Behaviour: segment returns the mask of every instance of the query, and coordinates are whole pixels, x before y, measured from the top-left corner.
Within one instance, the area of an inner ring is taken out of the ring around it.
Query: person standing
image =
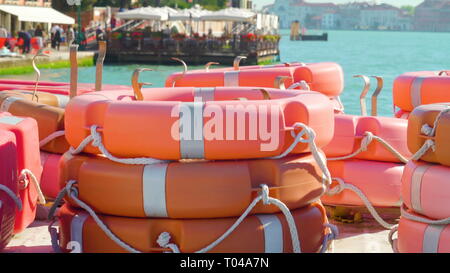
[[[61,36],[61,29],[58,27],[53,35],[52,43],[52,47],[57,49],[58,51],[60,50]]]
[[[69,26],[67,32],[66,36],[67,40],[67,43],[69,47],[71,46],[75,39],[75,33],[72,26]]]

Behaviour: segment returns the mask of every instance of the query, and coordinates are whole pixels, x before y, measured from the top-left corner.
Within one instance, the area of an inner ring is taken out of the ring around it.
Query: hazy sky
[[[377,0],[376,3],[386,3],[397,6],[409,5],[413,5],[415,6],[424,1],[422,0]],[[372,2],[369,0],[366,1],[362,0],[306,0],[306,2],[332,2],[337,4],[351,2]],[[253,3],[256,4],[257,8],[259,8],[267,4],[271,4],[276,0],[253,0]]]

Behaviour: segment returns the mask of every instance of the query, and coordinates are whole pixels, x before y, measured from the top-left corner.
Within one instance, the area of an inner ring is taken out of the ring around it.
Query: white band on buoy
[[[226,87],[235,86],[239,86],[239,75],[240,71],[226,71],[224,74],[224,86]]]
[[[168,217],[168,214],[166,206],[166,177],[168,165],[167,163],[161,163],[157,164],[144,165],[142,181],[143,185],[143,197],[144,211],[147,217]]]
[[[4,117],[0,117],[0,123],[11,125],[16,125],[24,120],[24,118],[21,118],[13,116],[2,116]]]
[[[19,100],[23,100],[23,98],[19,97],[13,97],[11,96],[4,99],[0,106],[0,111],[5,112],[7,112],[12,104],[13,103]]]
[[[411,181],[411,189],[410,187],[411,195],[411,205],[413,210],[421,214],[423,213],[423,210],[421,204],[421,192],[423,176],[431,165],[425,164],[427,165],[421,165],[415,168],[412,174]]]
[[[256,215],[262,225],[264,234],[265,249],[265,253],[283,253],[283,232],[282,225],[279,219],[276,215]]]
[[[66,95],[57,94],[53,94],[56,98],[58,103],[58,107],[63,108],[65,108],[69,101],[70,101],[70,97]]]
[[[447,226],[448,225],[428,225],[424,233],[423,242],[423,253],[437,253],[439,249],[439,243],[442,232]]]
[[[75,242],[79,245],[78,246],[76,246],[81,254],[83,251],[83,227],[86,220],[89,216],[86,212],[82,212],[77,214],[72,217],[70,233],[71,231],[71,242]]]
[[[181,104],[180,109],[180,126],[179,130],[180,136],[180,148],[181,158],[186,159],[204,159],[204,147],[203,124],[203,112],[204,102],[187,102]]]
[[[201,101],[205,102],[210,101],[214,101],[215,95],[215,88],[195,88],[194,91],[194,97],[197,98],[201,98]]]
[[[411,102],[414,108],[421,105],[422,104],[421,97],[421,88],[425,77],[416,77],[413,81],[410,91],[411,98]]]

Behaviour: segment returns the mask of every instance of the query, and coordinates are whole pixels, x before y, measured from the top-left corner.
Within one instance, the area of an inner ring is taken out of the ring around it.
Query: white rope
[[[92,146],[97,147],[101,152],[104,155],[110,160],[116,162],[124,164],[137,165],[146,165],[160,163],[165,161],[152,158],[140,157],[142,158],[119,158],[112,155],[105,147],[102,142],[102,138],[100,134],[97,130],[98,126],[93,124],[90,128],[91,134],[84,139],[75,150],[72,146],[69,151],[69,152],[74,155],[82,152],[87,145],[92,142]]]
[[[20,198],[10,189],[6,186],[2,184],[0,184],[0,191],[2,191],[6,193],[15,203],[19,211],[23,210],[22,209],[22,202]]]
[[[333,245],[332,247],[333,241],[339,236],[339,232],[338,227],[332,224],[328,223],[324,225],[324,226],[329,229],[330,232],[327,233],[324,237],[324,238],[320,251],[320,253],[324,253],[330,248],[331,251],[333,251]]]
[[[421,128],[421,133],[426,136],[430,137],[434,137],[436,132],[437,127],[440,119],[443,115],[449,112],[450,112],[450,108],[447,107],[447,108],[440,111],[436,118],[434,122],[433,127],[431,127],[427,124],[424,124]],[[418,160],[427,153],[430,148],[434,151],[435,151],[435,144],[434,140],[430,139],[427,139],[421,148],[412,156],[411,160]]]
[[[328,169],[326,162],[327,159],[320,153],[315,143],[315,139],[316,135],[313,129],[302,123],[298,122],[293,125],[294,131],[291,131],[291,134],[294,139],[293,143],[279,156],[270,157],[273,159],[279,159],[284,157],[290,153],[297,145],[299,143],[307,143],[314,158],[316,162],[319,166],[323,173],[325,181],[324,180],[327,190],[331,184],[331,175]],[[302,129],[298,134],[294,133],[297,128],[301,128]],[[305,134],[307,138],[302,138]]]
[[[349,190],[354,192],[363,202],[367,208],[370,213],[377,222],[386,229],[390,229],[395,226],[384,221],[375,209],[369,200],[366,196],[360,189],[353,185],[348,183],[345,183],[343,179],[339,178],[331,178],[334,180],[338,182],[338,183],[339,184],[334,187],[329,189],[326,194],[332,196],[340,193],[345,190]]]
[[[407,211],[404,206],[402,206],[401,211],[401,216],[405,218],[413,221],[422,223],[430,225],[449,225],[450,223],[450,217],[442,219],[434,220],[429,219],[424,217],[412,214]]]
[[[298,233],[295,221],[287,206],[279,200],[269,196],[269,189],[267,185],[261,185],[262,189],[261,194],[256,197],[245,211],[229,229],[220,237],[215,241],[206,247],[196,252],[197,253],[204,253],[210,250],[219,244],[234,231],[247,216],[258,202],[262,201],[264,205],[276,205],[283,213],[288,224],[291,236],[294,253],[300,253],[301,251],[300,242],[298,237]],[[109,238],[117,244],[126,250],[133,253],[139,253],[140,251],[128,245],[119,238],[105,225],[92,208],[78,198],[78,192],[73,186],[77,181],[72,180],[67,183],[65,188],[57,196],[68,194],[77,204],[79,206],[87,211],[96,223]],[[157,243],[163,248],[170,248],[173,253],[179,253],[180,251],[177,245],[170,243],[171,235],[167,232],[163,232],[158,236]]]
[[[398,250],[397,243],[398,239],[393,239],[394,234],[398,232],[398,225],[395,225],[390,231],[388,235],[388,239],[394,253],[398,253],[399,252]]]
[[[194,253],[203,253],[207,252],[215,247],[219,244],[233,232],[242,222],[248,215],[254,207],[258,202],[262,201],[264,205],[276,205],[283,213],[285,217],[289,227],[292,243],[294,253],[301,253],[300,240],[299,242],[298,233],[295,221],[291,213],[285,204],[279,200],[269,196],[269,190],[267,185],[261,185],[262,189],[261,194],[256,197],[244,212],[228,230],[214,242],[200,250]],[[170,234],[164,231],[160,236],[164,233],[164,239],[157,242],[161,247],[165,248],[169,247],[170,238]]]
[[[403,156],[393,147],[387,142],[381,138],[368,131],[364,132],[364,136],[361,140],[361,142],[360,146],[356,151],[349,155],[339,157],[327,158],[328,160],[332,161],[339,160],[343,160],[351,158],[361,153],[362,152],[367,151],[368,147],[373,140],[375,140],[382,144],[385,148],[400,160],[401,162],[406,163],[408,162],[408,159]]]
[[[27,169],[23,169],[20,174],[19,178],[19,182],[20,181],[24,183],[23,188],[27,188],[29,185],[30,178],[29,180],[28,177],[32,178],[31,179],[31,182],[36,189],[38,196],[38,200],[39,204],[45,205],[46,204],[46,200],[44,195],[41,190],[39,182],[35,175],[31,171]]]
[[[56,131],[46,137],[40,141],[39,145],[42,147],[46,145],[50,142],[57,138],[65,135],[65,131],[63,130],[61,131]]]

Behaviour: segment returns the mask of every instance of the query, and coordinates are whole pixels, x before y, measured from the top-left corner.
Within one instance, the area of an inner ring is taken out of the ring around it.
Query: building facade
[[[33,6],[50,7],[51,5],[51,0],[0,0],[0,4],[13,5],[29,6]]]
[[[426,0],[417,6],[415,10],[414,21],[414,30],[421,31],[450,31],[450,0]]]

